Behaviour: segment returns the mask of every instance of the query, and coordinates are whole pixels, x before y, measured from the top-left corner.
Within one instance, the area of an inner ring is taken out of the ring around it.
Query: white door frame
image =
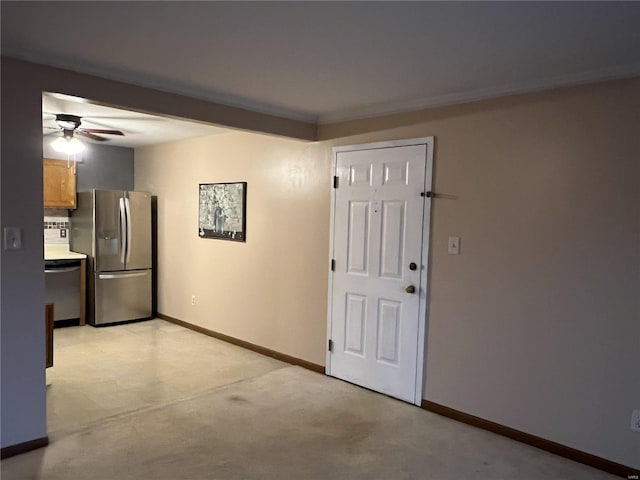
[[[430,269],[429,258],[431,238],[431,209],[432,197],[424,197],[421,263],[424,267],[420,274],[419,299],[419,312],[417,357],[414,404],[420,406],[423,398],[424,361],[426,350],[428,305],[429,291],[428,292]],[[337,174],[337,155],[341,152],[356,151],[405,146],[426,145],[426,166],[424,192],[430,191],[432,187],[434,136],[427,137],[379,142],[335,147],[332,148],[332,180]],[[336,189],[332,187],[331,191],[330,214],[330,240],[329,265],[334,257],[334,233]],[[331,329],[332,325],[333,273],[330,269],[328,283],[327,338],[327,344],[332,337]],[[331,376],[331,353],[327,348],[326,359],[326,374]]]

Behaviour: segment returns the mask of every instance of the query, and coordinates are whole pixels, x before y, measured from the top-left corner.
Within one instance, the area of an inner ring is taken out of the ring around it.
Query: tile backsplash
[[[69,213],[67,210],[51,209],[45,209],[44,222],[44,244],[68,244],[69,240],[68,236],[69,230]]]

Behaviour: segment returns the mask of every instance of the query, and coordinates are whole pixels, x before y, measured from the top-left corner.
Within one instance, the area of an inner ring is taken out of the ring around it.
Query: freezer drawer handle
[[[79,271],[80,267],[78,265],[77,267],[73,267],[54,269],[45,269],[45,273],[66,273],[70,272]]]
[[[148,272],[140,272],[138,273],[114,274],[98,274],[98,278],[101,279],[115,279],[122,278],[135,277],[144,276],[148,275]]]

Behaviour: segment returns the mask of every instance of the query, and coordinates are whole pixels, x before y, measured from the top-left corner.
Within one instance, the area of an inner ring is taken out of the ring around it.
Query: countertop
[[[47,260],[77,259],[85,259],[86,255],[81,253],[73,252],[69,250],[69,244],[44,244],[44,259]]]

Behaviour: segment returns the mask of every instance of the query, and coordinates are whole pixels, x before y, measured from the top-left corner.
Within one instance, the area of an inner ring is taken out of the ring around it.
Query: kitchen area
[[[115,142],[82,138],[82,151],[75,153],[59,152],[54,142],[65,139],[59,132],[67,133],[58,121],[60,116],[47,113],[58,109],[66,112],[73,111],[75,104],[43,95],[43,183],[44,205],[43,228],[46,314],[47,330],[48,367],[55,358],[53,337],[57,328],[90,325],[96,326],[152,318],[152,253],[151,194],[134,192],[134,149]]]
[[[85,99],[54,93],[42,93],[44,219],[43,223],[44,261],[46,288],[46,303],[52,305],[54,328],[90,325],[96,327],[151,318],[155,311],[155,273],[152,267],[156,200],[149,192],[136,192],[134,177],[135,147],[227,131],[216,127],[94,104]]]
[[[147,321],[155,317],[157,284],[156,265],[157,196],[135,189],[135,151],[137,147],[224,132],[221,128],[94,104],[74,97],[44,93],[42,99],[43,155],[43,227],[47,348],[47,413],[49,434],[54,437],[96,421],[195,391],[205,382],[199,376],[197,381],[175,368],[175,364],[158,369],[156,336],[167,335],[180,340],[163,346],[164,353],[176,352],[176,358],[188,358],[187,352],[200,342],[200,335],[160,320]],[[82,150],[72,153],[56,151],[55,144],[60,140],[81,142]],[[159,383],[170,380],[171,386]],[[90,135],[79,135],[83,130]]]
[[[89,424],[147,406],[163,396],[148,387],[156,382],[158,372],[152,356],[147,351],[153,344],[148,341],[136,342],[142,332],[155,331],[154,322],[142,321],[153,317],[152,237],[152,198],[148,192],[134,192],[134,149],[124,146],[84,141],[84,150],[67,158],[51,148],[51,136],[43,136],[44,218],[43,226],[47,341],[47,424],[50,438],[60,438]]]

